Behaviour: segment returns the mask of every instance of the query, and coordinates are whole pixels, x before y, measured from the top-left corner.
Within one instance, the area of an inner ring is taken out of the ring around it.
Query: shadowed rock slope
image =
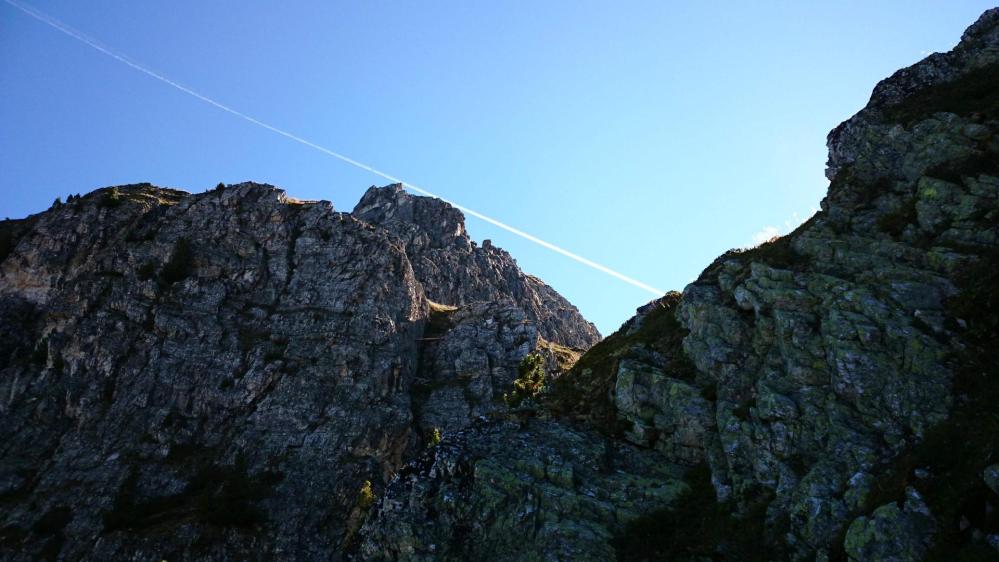
[[[763,560],[994,560],[999,558],[999,336],[999,9],[992,9],[966,31],[955,50],[931,56],[879,83],[868,106],[829,134],[829,191],[817,214],[792,233],[753,249],[723,254],[685,289],[650,304],[617,332],[592,348],[552,388],[545,401],[560,421],[474,427],[455,437],[446,450],[430,452],[396,478],[363,528],[362,558],[384,560],[488,559]],[[601,434],[619,444],[615,455],[671,465],[669,481],[644,469],[577,470],[571,483],[560,477],[566,464],[584,466]],[[541,454],[555,460],[554,476],[530,461],[521,448],[491,445],[513,439],[542,451],[566,441],[551,424],[590,444],[571,454]],[[676,493],[649,498],[656,510],[614,491],[622,472],[651,479],[644,488],[652,493],[665,483]],[[606,509],[594,509],[589,502],[604,500]],[[414,525],[414,512],[429,522]],[[576,540],[589,546],[574,552]]]
[[[586,347],[600,337],[572,306],[542,283],[519,272],[509,256],[497,249],[475,252],[452,208],[436,204],[447,224],[410,224],[427,239],[449,241],[429,254],[414,254],[422,265],[414,272],[404,221],[392,206],[421,207],[424,202],[388,187],[394,198],[379,208],[396,219],[391,228],[334,210],[328,202],[297,202],[271,186],[245,183],[195,195],[145,184],[102,189],[25,219],[0,223],[0,519],[0,560],[120,560],[339,559],[365,512],[367,494],[377,494],[391,475],[424,447],[435,429],[447,433],[468,425],[478,416],[505,410],[501,394],[510,390],[520,362],[530,353],[542,354],[556,372],[570,346]],[[456,268],[462,271],[462,283],[434,276]]]

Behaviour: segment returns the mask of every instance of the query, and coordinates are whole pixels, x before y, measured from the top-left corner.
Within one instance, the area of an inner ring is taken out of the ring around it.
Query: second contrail
[[[34,8],[13,0],[3,0],[7,3],[28,15],[112,58],[136,70],[232,115],[239,117],[251,123],[326,154],[351,165],[393,182],[402,184],[406,188],[424,195],[437,198],[450,204],[465,213],[606,274],[658,296],[664,294],[663,290],[656,288],[620,273],[610,268],[581,256],[495,219],[376,169],[370,166],[266,123],[229,107],[178,83],[167,77],[141,65],[54,18]]]

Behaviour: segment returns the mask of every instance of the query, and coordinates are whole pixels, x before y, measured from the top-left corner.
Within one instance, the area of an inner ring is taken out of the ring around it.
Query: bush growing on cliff
[[[504,400],[509,407],[516,408],[522,405],[525,400],[533,399],[541,393],[544,387],[546,376],[543,359],[540,355],[532,353],[523,358],[518,368],[518,376],[513,383],[513,392],[504,394]]]
[[[439,428],[434,427],[432,432],[430,438],[428,442],[428,447],[433,447],[439,444],[442,440],[442,434]]]
[[[358,493],[357,504],[358,508],[364,511],[368,510],[375,502],[375,496],[372,488],[372,484],[370,480],[365,480]]]

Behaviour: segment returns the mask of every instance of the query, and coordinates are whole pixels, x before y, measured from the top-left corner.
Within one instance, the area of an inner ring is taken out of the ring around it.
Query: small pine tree
[[[524,357],[518,368],[518,375],[513,384],[513,392],[504,395],[504,400],[510,408],[520,407],[524,401],[533,399],[539,395],[544,388],[546,375],[544,367],[544,360],[540,355],[533,353]]]
[[[222,190],[225,188],[225,184],[223,182],[219,182],[215,188],[217,190]]]

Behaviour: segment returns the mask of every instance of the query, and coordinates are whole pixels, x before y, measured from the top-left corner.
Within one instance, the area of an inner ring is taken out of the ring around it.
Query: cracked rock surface
[[[600,337],[572,306],[539,281],[522,274],[504,251],[474,251],[456,210],[434,201],[447,224],[418,225],[422,237],[449,242],[426,255],[400,238],[405,219],[396,216],[393,229],[334,210],[328,202],[298,202],[272,186],[246,183],[195,195],[143,184],[102,189],[23,220],[4,222],[0,277],[0,331],[3,335],[0,375],[0,559],[29,560],[46,557],[65,559],[338,559],[359,521],[358,492],[368,480],[377,491],[400,466],[424,447],[426,427],[459,430],[484,408],[497,411],[523,357],[551,341],[584,347]],[[432,307],[426,289],[441,287],[433,298],[459,305],[434,358],[424,342]],[[432,392],[425,408],[417,408],[413,381],[430,379],[465,393],[451,402]],[[392,187],[370,192],[394,194],[380,211],[425,205]],[[460,267],[465,285],[433,276]]]
[[[555,385],[546,402],[564,427],[586,428],[641,447],[642,455],[657,455],[663,467],[707,466],[713,495],[725,516],[681,502],[681,513],[734,518],[731,528],[752,527],[754,517],[767,532],[770,551],[742,552],[724,535],[716,544],[693,546],[666,527],[653,534],[659,511],[644,518],[643,531],[621,530],[617,519],[601,518],[594,536],[616,532],[627,548],[614,552],[591,546],[606,556],[645,550],[649,559],[769,560],[855,560],[990,559],[998,556],[997,441],[996,286],[999,276],[999,8],[985,12],[951,52],[931,56],[877,84],[869,105],[828,135],[830,189],[817,214],[789,235],[748,250],[733,250],[718,258],[690,286],[647,305],[618,331],[590,349]],[[429,560],[435,547],[456,558],[475,552],[479,540],[518,535],[514,509],[482,522],[475,509],[509,488],[469,472],[451,473],[429,458],[392,484],[377,514],[366,523],[363,554],[374,559]],[[503,449],[484,455],[508,468],[502,481],[530,481],[532,469],[518,465],[519,451]],[[554,544],[536,545],[534,535],[523,533],[539,560],[572,560]],[[484,558],[515,559],[519,542],[506,538]],[[518,439],[549,441],[544,430],[527,424]],[[477,448],[472,437],[444,453],[446,459]],[[566,511],[542,505],[538,509],[556,520]],[[426,530],[413,526],[413,512],[427,516]],[[571,518],[585,519],[584,511],[570,507]],[[468,519],[473,528],[444,524]]]

